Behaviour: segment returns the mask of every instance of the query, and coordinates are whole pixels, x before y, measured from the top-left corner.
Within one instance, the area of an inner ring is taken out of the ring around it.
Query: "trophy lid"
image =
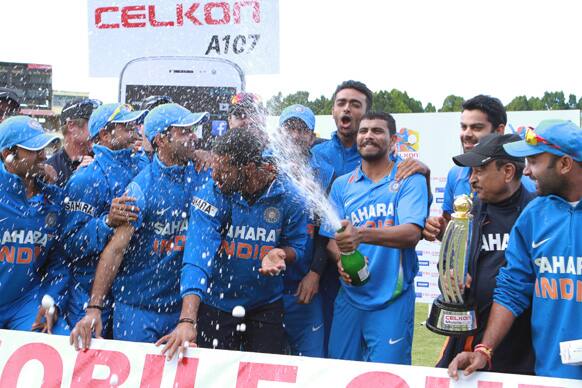
[[[471,211],[473,205],[473,201],[471,199],[468,195],[463,194],[455,199],[453,205],[455,213],[455,218],[468,218]]]

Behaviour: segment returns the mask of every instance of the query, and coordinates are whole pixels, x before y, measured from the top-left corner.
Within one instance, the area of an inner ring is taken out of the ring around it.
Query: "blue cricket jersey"
[[[330,140],[324,142],[316,145],[312,149],[313,155],[320,160],[327,163],[332,166],[337,178],[354,170],[361,163],[361,157],[358,152],[356,142],[351,148],[346,148],[341,142],[336,132],[334,132]]]
[[[38,302],[40,306],[42,296],[46,294],[52,296],[58,306],[63,307],[69,280],[69,273],[58,245],[62,224],[61,194],[58,188],[39,183],[41,192],[30,198],[26,197],[26,190],[22,179],[6,170],[4,164],[0,163],[0,306],[6,306],[30,292],[38,292]]]
[[[124,257],[124,261],[115,280],[112,291],[115,300],[127,305],[162,312],[172,312],[180,309],[181,305],[179,282],[183,254],[186,242],[186,234],[188,226],[189,203],[192,192],[198,190],[210,176],[208,172],[197,173],[193,165],[183,166],[165,166],[155,154],[153,161],[127,186],[127,195],[136,198],[136,206],[140,209],[138,219],[133,223],[135,230]]]
[[[536,360],[535,371],[537,375],[582,379],[582,366],[563,365],[561,361],[559,343],[563,341],[582,339],[582,267],[582,202],[573,207],[561,197],[551,195],[536,198],[526,208],[518,219],[511,233],[506,251],[507,266],[501,269],[497,278],[497,285],[494,292],[494,301],[510,310],[517,317],[532,304],[532,337]]]
[[[442,207],[443,212],[451,214],[454,212],[453,205],[456,198],[461,195],[470,195],[472,192],[469,180],[470,180],[471,168],[467,167],[453,166],[449,171],[446,182],[443,202]],[[526,190],[533,193],[536,191],[535,184],[529,177],[523,175],[521,180]]]
[[[72,286],[81,287],[86,293],[90,291],[99,257],[113,233],[113,229],[104,222],[109,210],[112,199],[123,195],[126,187],[131,181],[149,162],[142,154],[134,155],[130,149],[115,151],[101,145],[93,145],[95,158],[92,163],[73,174],[66,187],[66,197],[64,201],[65,212],[64,239],[68,262],[71,263],[72,277]]]
[[[279,247],[290,247],[294,249],[298,260],[302,260],[307,237],[306,229],[306,213],[292,186],[285,180],[277,177],[252,206],[239,193],[229,197],[223,195],[213,182],[206,185],[204,189],[194,195],[190,207],[190,223],[188,231],[181,280],[181,295],[195,294],[200,296],[203,302],[215,308],[229,312],[238,305],[251,309],[282,299],[283,281],[281,276],[262,276],[258,271],[261,266],[261,260],[271,249]]]
[[[406,224],[414,224],[423,229],[428,212],[429,199],[425,176],[415,174],[400,182],[394,180],[397,167],[402,160],[397,158],[390,174],[376,183],[366,177],[360,166],[350,174],[340,177],[333,183],[330,197],[339,213],[340,219],[348,219],[355,227],[384,228]],[[355,287],[341,282],[349,302],[359,309],[368,310],[375,310],[385,306],[413,285],[413,281],[418,269],[417,255],[414,248],[400,249],[368,244],[360,244],[358,250],[369,259],[368,267],[371,279],[363,286]],[[325,236],[333,238],[336,233],[328,224],[320,232]]]
[[[283,274],[285,292],[289,293],[295,293],[300,282],[307,274],[310,270],[313,259],[314,249],[314,239],[319,227],[319,217],[316,216],[312,209],[306,209],[307,213],[307,242],[305,246],[304,254],[302,258],[288,265],[286,270]],[[327,163],[319,160],[312,153],[309,162],[315,181],[320,184],[324,193],[330,188],[334,175],[333,168]]]

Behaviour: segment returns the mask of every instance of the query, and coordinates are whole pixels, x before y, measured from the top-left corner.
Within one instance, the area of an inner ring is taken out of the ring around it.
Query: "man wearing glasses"
[[[531,305],[532,311],[531,323],[536,375],[576,379],[582,379],[582,366],[562,364],[560,358],[560,342],[582,338],[582,327],[579,322],[582,310],[582,201],[582,130],[570,121],[549,120],[540,122],[536,130],[529,129],[524,140],[503,145],[508,154],[519,157],[526,157],[527,163],[524,173],[534,179],[539,197],[531,202],[518,219],[511,233],[506,251],[507,267],[500,269],[493,297],[494,302],[482,341],[473,352],[465,352],[458,355],[449,366],[449,374],[457,380],[459,368],[465,369],[465,376],[483,368],[495,358],[495,351],[516,319]]]
[[[94,161],[73,175],[65,188],[66,196],[64,200],[65,214],[64,241],[66,247],[67,261],[70,265],[72,276],[71,286],[69,291],[70,299],[67,311],[69,325],[74,326],[85,314],[84,307],[88,301],[98,259],[113,233],[116,227],[137,219],[137,215],[133,204],[128,197],[124,196],[125,189],[131,181],[150,161],[142,154],[133,154],[133,147],[139,136],[137,125],[145,117],[146,111],[132,111],[130,106],[119,104],[106,104],[95,109],[91,115],[88,124],[90,138],[93,142]],[[101,306],[97,306],[103,313],[103,322],[107,333],[110,328],[108,325],[111,312],[111,300],[109,299]],[[90,305],[86,308],[94,308]]]
[[[101,101],[90,99],[77,99],[66,104],[61,113],[60,119],[61,123],[61,129],[64,139],[63,147],[47,160],[47,164],[51,165],[55,170],[57,174],[57,179],[55,183],[60,187],[64,187],[72,174],[81,164],[84,157],[92,154],[92,145],[88,129],[88,121],[94,109],[101,105]]]

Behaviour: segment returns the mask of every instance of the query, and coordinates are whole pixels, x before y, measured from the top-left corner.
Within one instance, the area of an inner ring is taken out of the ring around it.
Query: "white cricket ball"
[[[236,318],[241,318],[245,317],[246,312],[244,307],[239,305],[238,305],[234,307],[232,311],[232,316]]]

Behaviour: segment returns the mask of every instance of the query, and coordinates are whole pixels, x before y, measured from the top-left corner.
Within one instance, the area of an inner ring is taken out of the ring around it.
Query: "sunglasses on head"
[[[524,139],[526,143],[532,146],[536,146],[539,144],[543,144],[547,145],[556,149],[561,149],[559,146],[552,143],[547,140],[535,132],[534,128],[530,127],[528,127],[525,134],[525,138]]]

